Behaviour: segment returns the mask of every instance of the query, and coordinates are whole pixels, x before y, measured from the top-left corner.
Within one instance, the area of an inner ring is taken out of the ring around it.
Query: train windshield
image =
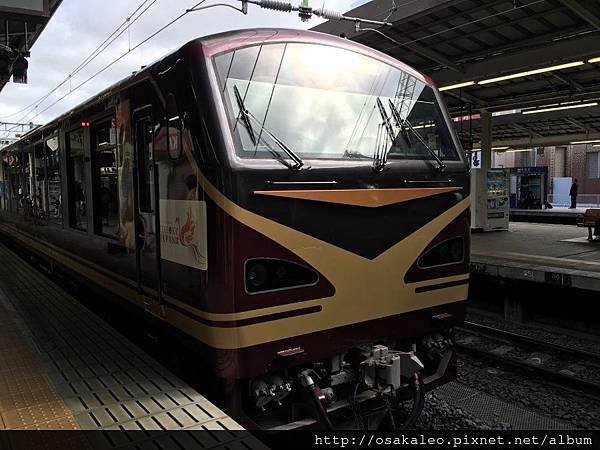
[[[377,152],[385,151],[390,159],[433,159],[432,151],[444,160],[459,160],[458,152],[434,91],[420,80],[385,63],[348,50],[317,44],[288,43],[284,44],[268,44],[243,48],[216,56],[215,67],[234,134],[239,138],[238,151],[241,156],[263,158],[281,152],[275,141],[279,140],[302,159],[372,159]]]

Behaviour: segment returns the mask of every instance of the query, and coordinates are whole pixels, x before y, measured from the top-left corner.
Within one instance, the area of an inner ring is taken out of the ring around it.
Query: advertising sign
[[[206,202],[195,200],[168,200],[160,199],[161,241],[161,258],[167,260],[201,270],[207,270],[207,236],[206,213]]]

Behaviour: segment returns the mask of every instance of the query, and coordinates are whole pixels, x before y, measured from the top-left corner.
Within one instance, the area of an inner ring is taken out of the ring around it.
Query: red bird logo
[[[182,246],[188,247],[192,249],[194,255],[194,259],[198,262],[202,261],[203,258],[198,247],[198,243],[196,242],[195,231],[196,224],[192,217],[192,207],[188,208],[186,216],[187,216],[186,221],[183,225],[179,227],[180,223],[179,217],[177,217],[175,221],[179,228],[178,233],[179,240]]]
[[[195,230],[195,222],[192,218],[192,211],[189,207],[187,213],[187,218],[185,224],[180,228],[179,233],[180,242],[186,246],[191,246],[194,244]]]

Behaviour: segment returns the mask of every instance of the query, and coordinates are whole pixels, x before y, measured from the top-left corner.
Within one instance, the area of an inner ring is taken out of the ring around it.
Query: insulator
[[[278,0],[261,0],[260,3],[261,8],[276,10],[287,12],[292,12],[292,5],[291,3]]]
[[[344,15],[340,12],[323,8],[313,10],[314,14],[323,18],[331,20],[342,20]]]

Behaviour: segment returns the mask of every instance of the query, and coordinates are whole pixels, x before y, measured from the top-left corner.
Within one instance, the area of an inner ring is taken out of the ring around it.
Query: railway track
[[[465,322],[455,329],[458,331],[457,350],[480,359],[490,360],[505,366],[527,372],[537,376],[547,382],[578,392],[584,392],[600,399],[600,354],[564,345],[552,343],[516,333],[472,322]]]

